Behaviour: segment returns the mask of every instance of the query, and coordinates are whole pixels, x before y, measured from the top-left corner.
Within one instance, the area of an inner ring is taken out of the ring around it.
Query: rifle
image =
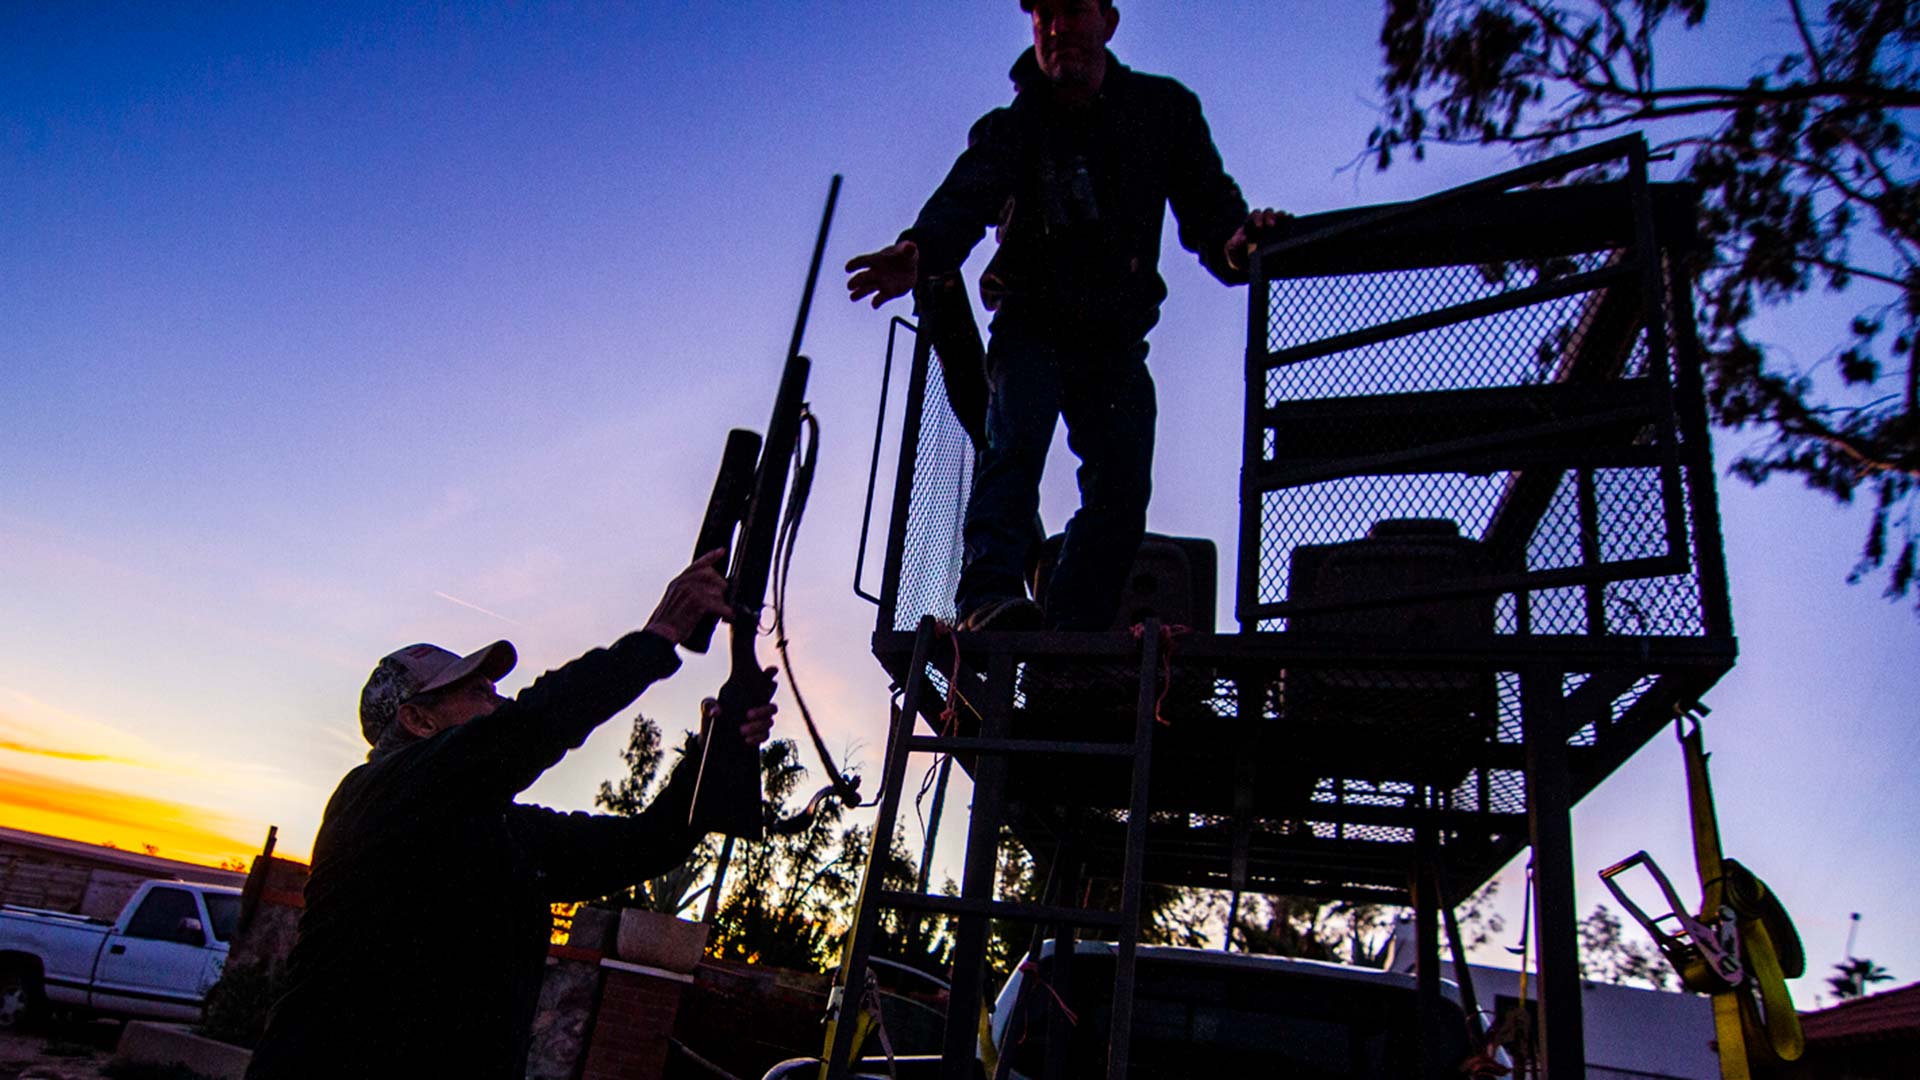
[[[802,452],[802,429],[818,432],[803,400],[811,364],[800,350],[842,178],[836,174],[832,180],[765,441],[752,430],[731,430],[695,548],[695,557],[717,548],[729,548],[728,601],[736,614],[730,628],[730,675],[718,695],[719,717],[703,721],[702,758],[690,813],[690,825],[699,833],[718,831],[732,837],[760,839],[766,826],[757,753],[736,735],[749,710],[770,702],[774,688],[754,648],[770,579],[777,579],[775,605],[778,620],[791,545],[812,479],[813,445]],[[834,783],[828,790],[858,803],[857,780],[842,778],[833,766],[809,716],[807,727]],[[715,623],[709,619],[682,644],[697,653],[707,650]],[[794,478],[783,519],[781,504],[791,469]],[[802,816],[810,815],[827,792],[815,796]],[[775,831],[788,831],[791,823],[774,823]],[[785,661],[785,641],[782,633],[778,645]]]

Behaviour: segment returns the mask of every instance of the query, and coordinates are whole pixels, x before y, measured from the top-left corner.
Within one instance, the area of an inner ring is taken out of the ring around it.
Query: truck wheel
[[[25,1029],[40,1019],[44,1012],[44,1003],[35,973],[15,962],[0,968],[0,1030],[15,1031]]]

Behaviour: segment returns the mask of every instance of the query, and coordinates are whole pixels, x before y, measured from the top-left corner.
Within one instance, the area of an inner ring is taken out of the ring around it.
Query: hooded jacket
[[[1240,284],[1247,278],[1226,263],[1225,243],[1247,217],[1247,203],[1223,166],[1195,94],[1173,79],[1135,72],[1107,53],[1107,72],[1093,101],[1077,106],[1059,101],[1029,47],[1012,66],[1016,100],[976,121],[967,148],[901,238],[917,243],[922,279],[955,272],[988,227],[1000,227],[1000,247],[980,280],[985,307],[1040,332],[1111,334],[1116,341],[1139,340],[1154,326],[1167,290],[1157,268],[1165,206],[1171,205],[1179,226],[1179,242],[1224,284]]]

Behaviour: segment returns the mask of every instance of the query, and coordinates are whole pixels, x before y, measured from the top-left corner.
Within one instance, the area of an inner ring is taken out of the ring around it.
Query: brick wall
[[[608,962],[604,965],[605,976],[584,1069],[583,1080],[658,1080],[665,1072],[671,1038],[690,977]]]
[[[822,1021],[831,980],[827,975],[709,959],[698,967],[676,1024],[676,1037],[688,1048],[739,1077],[759,1077],[771,1065],[786,1058],[818,1055],[822,1048]]]

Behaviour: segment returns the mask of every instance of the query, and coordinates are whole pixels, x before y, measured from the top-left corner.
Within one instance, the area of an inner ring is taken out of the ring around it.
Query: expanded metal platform
[[[1169,689],[1155,735],[1146,879],[1170,884],[1409,905],[1417,831],[1432,828],[1445,860],[1447,904],[1467,897],[1529,843],[1521,703],[1521,671],[1535,668],[1567,689],[1561,723],[1569,730],[1569,797],[1577,802],[1672,718],[1675,705],[1694,702],[1732,660],[1726,647],[1700,640],[1665,638],[1649,641],[1654,660],[1635,643],[1553,642],[1505,661],[1513,669],[1491,672],[1497,717],[1491,731],[1477,737],[1368,716],[1302,718],[1285,708],[1288,679],[1337,686],[1364,680],[1373,694],[1376,669],[1355,669],[1354,647],[1279,633],[1182,636],[1172,641]],[[1127,635],[962,634],[956,735],[977,735],[994,656],[1012,655],[1019,669],[1010,736],[1039,741],[1126,743],[1131,737],[1137,643]],[[1033,754],[1011,764],[1009,823],[1029,849],[1050,851],[1069,824],[1082,829],[1092,876],[1118,879],[1131,762]],[[1467,643],[1431,643],[1394,650],[1395,693],[1421,693],[1488,676],[1488,658]],[[929,731],[940,731],[954,652],[943,643],[927,673],[938,691],[922,710]],[[912,634],[876,634],[875,652],[903,682]]]

